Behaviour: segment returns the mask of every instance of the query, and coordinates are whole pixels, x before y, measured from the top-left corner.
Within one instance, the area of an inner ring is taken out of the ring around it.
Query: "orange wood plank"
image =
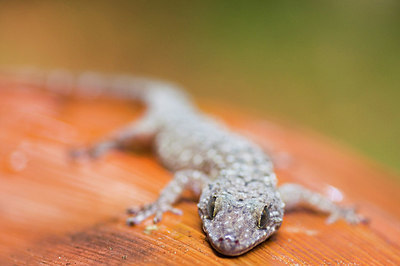
[[[253,139],[274,155],[281,158],[277,172],[280,182],[296,181],[326,194],[338,193],[334,188],[340,189],[344,196],[344,202],[359,205],[361,213],[370,218],[370,225],[350,226],[342,222],[327,226],[324,222],[326,217],[306,210],[288,213],[278,234],[245,255],[235,258],[226,258],[215,253],[205,239],[192,195],[188,193],[178,205],[184,212],[183,216],[166,215],[155,231],[146,230],[151,221],[132,228],[125,226],[125,207],[154,201],[161,189],[171,177],[170,173],[161,167],[151,153],[127,153],[115,152],[96,162],[73,163],[67,159],[66,152],[68,148],[93,141],[141,114],[142,109],[133,104],[104,99],[94,100],[64,99],[45,93],[26,89],[20,84],[8,83],[3,79],[0,85],[0,264],[18,264],[55,263],[59,264],[182,263],[250,264],[255,263],[289,264],[296,263],[322,264],[326,263],[363,264],[400,264],[400,187],[391,174],[356,154],[317,134],[280,123],[260,119],[231,107],[218,104],[205,103],[202,109],[224,120],[235,130]]]

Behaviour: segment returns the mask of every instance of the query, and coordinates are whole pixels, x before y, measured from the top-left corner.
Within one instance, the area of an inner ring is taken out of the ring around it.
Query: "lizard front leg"
[[[297,206],[306,206],[321,212],[329,214],[327,221],[327,223],[332,223],[339,219],[343,219],[347,222],[351,224],[357,224],[361,222],[366,222],[367,220],[363,217],[355,212],[355,209],[350,207],[341,207],[322,195],[316,192],[310,190],[300,185],[296,184],[292,184],[284,184],[279,187],[279,192],[283,201],[285,204],[285,209],[288,210],[295,208]]]
[[[144,206],[139,208],[135,207],[128,209],[128,213],[135,215],[127,219],[127,225],[133,225],[138,224],[149,217],[155,215],[153,220],[155,224],[160,221],[164,212],[170,211],[173,213],[179,215],[183,213],[178,209],[174,208],[173,205],[179,198],[185,188],[189,188],[194,191],[197,192],[201,191],[204,186],[209,180],[208,176],[201,172],[196,170],[182,170],[175,173],[174,177],[162,191],[158,199],[154,203],[148,204]]]

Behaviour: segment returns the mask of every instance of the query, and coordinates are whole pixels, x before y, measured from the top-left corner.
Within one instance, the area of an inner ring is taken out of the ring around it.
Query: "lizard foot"
[[[93,152],[90,149],[86,148],[76,148],[69,150],[69,151],[68,155],[71,160],[76,161],[84,159],[93,159],[97,158]]]
[[[343,208],[340,208],[330,214],[330,215],[326,221],[329,225],[335,222],[340,219],[344,219],[347,223],[352,224],[367,223],[368,219],[356,213],[356,209],[353,207],[347,207]]]
[[[109,141],[105,141],[103,142],[99,142],[87,147],[71,149],[69,152],[69,157],[73,160],[75,161],[81,159],[88,159],[93,160],[97,159],[102,156],[110,150],[113,149],[117,148],[118,146],[115,142]]]
[[[145,205],[141,207],[136,207],[128,208],[127,211],[128,214],[134,215],[133,217],[129,217],[126,221],[127,225],[131,226],[136,225],[140,223],[149,217],[153,215],[154,215],[153,222],[156,223],[160,222],[164,213],[169,211],[170,212],[177,215],[182,215],[183,212],[179,209],[173,207],[169,205],[161,205],[157,202],[154,203]]]

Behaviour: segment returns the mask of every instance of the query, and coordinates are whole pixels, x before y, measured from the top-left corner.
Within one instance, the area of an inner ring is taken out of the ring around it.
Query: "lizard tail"
[[[157,105],[157,99],[166,94],[176,100],[181,99],[184,103],[188,100],[186,94],[175,85],[167,82],[146,78],[141,78],[128,75],[109,75],[88,71],[77,74],[62,69],[50,70],[48,71],[35,68],[0,68],[0,83],[3,76],[6,81],[16,82],[21,85],[47,91],[65,96],[76,96],[86,98],[95,98],[103,96],[119,99],[137,100],[149,105]]]

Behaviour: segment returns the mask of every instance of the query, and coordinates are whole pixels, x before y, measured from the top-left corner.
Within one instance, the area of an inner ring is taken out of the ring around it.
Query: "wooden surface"
[[[396,180],[387,172],[321,136],[302,130],[256,118],[230,107],[207,103],[201,109],[222,119],[235,130],[256,141],[273,154],[278,163],[277,173],[280,183],[293,180],[338,200],[342,196],[335,188],[340,189],[344,196],[344,203],[356,204],[364,215],[370,218],[370,225],[349,226],[342,221],[329,226],[325,224],[325,216],[304,210],[287,213],[278,234],[245,255],[235,258],[227,258],[214,253],[204,236],[193,195],[188,193],[178,205],[184,212],[183,217],[167,214],[155,230],[151,230],[151,220],[135,227],[125,227],[125,210],[127,206],[146,203],[155,199],[161,189],[171,177],[170,173],[161,167],[150,153],[127,153],[115,152],[96,162],[73,163],[67,159],[66,152],[68,148],[93,141],[141,114],[142,109],[129,103],[107,100],[64,99],[48,94],[26,90],[20,85],[7,83],[4,78],[0,85],[0,265],[46,263],[67,265],[82,264],[121,264],[125,263],[154,264],[185,263],[247,264],[256,263],[289,264],[297,263],[322,264],[400,264],[400,188]]]

